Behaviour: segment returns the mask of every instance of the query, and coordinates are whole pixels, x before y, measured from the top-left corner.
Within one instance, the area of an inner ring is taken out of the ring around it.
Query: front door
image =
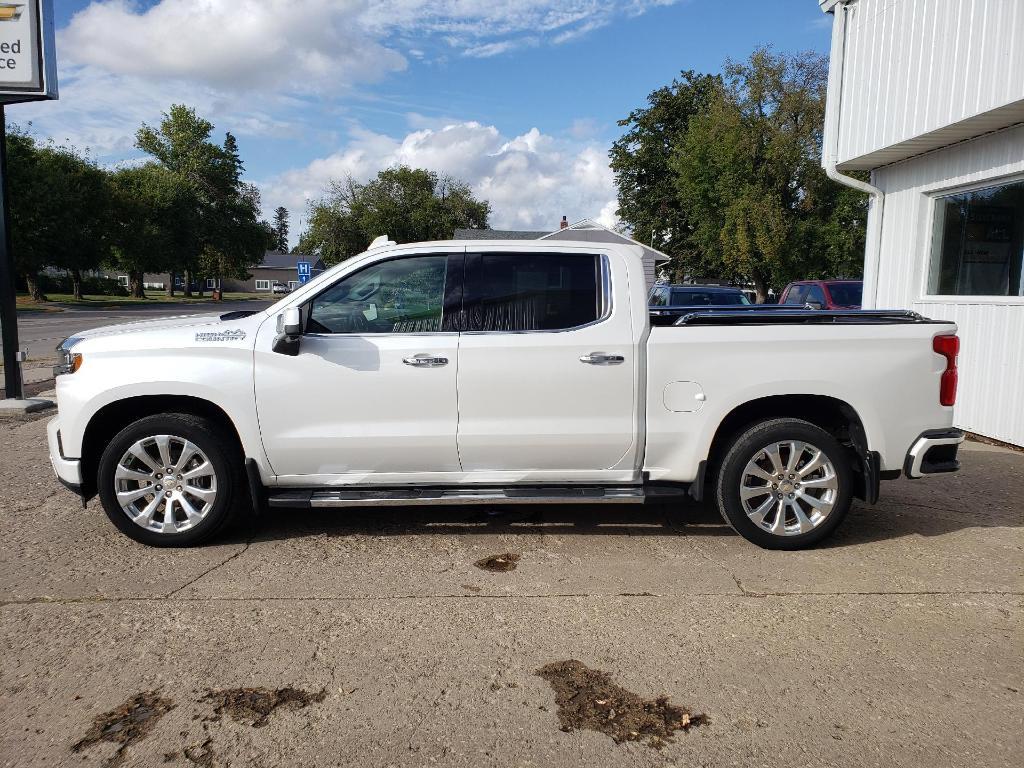
[[[608,256],[584,251],[520,253],[496,250],[488,253],[467,254],[463,331],[459,353],[459,451],[464,472],[482,474],[510,471],[540,481],[604,476],[608,469],[633,471],[636,420],[635,407],[636,363],[626,285],[615,296],[620,300],[613,306]]]
[[[432,473],[458,472],[456,378],[459,335],[445,324],[446,283],[461,280],[462,253],[432,253],[409,255],[373,263],[340,279],[304,305],[305,330],[297,356],[278,354],[270,349],[276,330],[272,321],[262,326],[255,350],[255,393],[264,447],[275,474],[286,484],[398,482],[428,479]]]

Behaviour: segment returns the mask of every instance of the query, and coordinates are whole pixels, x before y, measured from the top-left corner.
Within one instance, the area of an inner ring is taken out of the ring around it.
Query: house
[[[271,293],[273,285],[279,283],[286,285],[293,289],[298,286],[297,263],[302,260],[311,262],[311,274],[315,276],[325,269],[323,262],[317,257],[293,253],[282,253],[278,251],[266,251],[261,263],[251,268],[251,276],[244,280],[229,278],[221,279],[221,289],[225,292],[264,292]],[[173,277],[175,290],[184,290],[185,284],[184,274],[146,273],[143,280],[145,289],[160,290],[167,290]],[[210,277],[193,281],[192,290],[214,290],[217,286],[217,279]],[[116,279],[127,288],[129,284],[129,275],[108,270],[103,273],[108,278]]]
[[[822,164],[832,178],[870,194],[864,277],[864,307],[910,308],[928,317],[957,321],[961,338],[959,392],[954,418],[958,426],[977,434],[1024,446],[1024,2],[1015,0],[819,0],[820,9],[832,16],[832,37]],[[870,171],[870,184],[849,177],[849,171]]]
[[[223,278],[222,287],[225,292],[270,292],[274,283],[281,283],[293,289],[299,286],[297,263],[302,260],[311,262],[313,276],[325,270],[325,265],[318,257],[292,253],[282,253],[278,251],[266,251],[262,263],[251,268],[251,278],[244,280]]]
[[[453,240],[484,240],[488,239],[503,240],[540,240],[544,239],[577,241],[603,243],[626,243],[640,246],[643,250],[643,260],[646,280],[649,287],[653,286],[656,280],[657,266],[668,261],[669,256],[626,235],[604,226],[590,219],[583,219],[573,224],[568,224],[567,217],[563,216],[559,228],[553,231],[494,230],[490,229],[455,229]]]

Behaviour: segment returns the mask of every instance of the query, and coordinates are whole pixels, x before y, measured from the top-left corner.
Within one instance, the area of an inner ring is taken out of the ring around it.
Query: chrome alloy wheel
[[[173,534],[188,530],[201,523],[212,508],[217,496],[217,480],[213,465],[202,451],[193,443],[183,438],[170,435],[156,435],[141,439],[128,448],[119,461],[114,474],[114,489],[118,503],[127,516],[142,528],[162,534]]]
[[[744,512],[755,525],[775,535],[792,536],[807,533],[820,525],[834,508],[839,494],[839,483],[835,467],[829,458],[823,451],[812,444],[795,440],[773,443],[759,450],[745,467],[740,478],[740,499]]]

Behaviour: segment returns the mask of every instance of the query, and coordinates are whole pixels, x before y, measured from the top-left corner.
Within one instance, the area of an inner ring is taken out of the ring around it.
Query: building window
[[[257,279],[255,282],[255,291],[264,290],[268,291],[271,289],[271,285],[270,280],[263,280]]]
[[[295,281],[289,280],[287,285],[290,292],[299,287],[300,282],[296,280]]]
[[[995,296],[1024,296],[1024,180],[1011,183],[938,197],[935,201],[935,216],[928,293],[934,295]]]
[[[207,278],[206,283],[206,288],[211,290],[216,288],[216,280],[212,278]]]
[[[117,275],[117,281],[124,287],[129,287],[129,277],[126,275]]]

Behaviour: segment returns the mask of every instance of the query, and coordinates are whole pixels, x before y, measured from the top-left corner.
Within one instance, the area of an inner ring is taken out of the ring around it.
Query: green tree
[[[285,207],[280,206],[275,209],[273,227],[273,248],[282,253],[288,253],[289,229],[289,212]]]
[[[17,270],[24,276],[30,294],[37,301],[46,300],[37,275],[45,267],[64,268],[71,274],[75,298],[81,298],[82,271],[98,268],[109,253],[107,217],[109,199],[106,173],[72,147],[48,145],[39,146],[33,138],[17,129],[8,132],[8,181],[10,186],[12,247]]]
[[[455,228],[485,228],[490,210],[489,202],[476,200],[467,184],[426,170],[401,166],[381,171],[371,182],[360,184],[351,179],[332,183],[326,196],[310,206],[307,229],[300,238],[298,250],[303,253],[315,254],[330,265],[362,252],[376,236],[385,234],[398,243],[452,238]]]
[[[186,295],[190,295],[191,282],[196,277],[216,277],[242,275],[261,260],[267,243],[264,229],[258,217],[259,199],[254,188],[242,183],[243,166],[235,137],[228,132],[221,146],[211,140],[213,125],[196,114],[195,110],[181,105],[173,105],[156,127],[144,125],[136,132],[137,147],[150,155],[175,177],[177,189],[186,197],[179,209],[182,219],[178,221],[180,250],[175,253],[173,263],[186,277]]]
[[[780,287],[791,279],[860,275],[867,204],[860,193],[829,180],[820,165],[827,65],[825,57],[810,53],[785,57],[765,48],[755,51],[746,62],[726,62],[723,81],[705,110],[691,117],[686,130],[671,159],[679,202],[692,223],[693,260],[686,268],[691,273],[753,282],[759,303],[765,300],[769,287]]]
[[[618,191],[618,216],[639,240],[672,256],[668,269],[680,280],[696,248],[691,240],[692,225],[688,211],[677,195],[675,172],[671,166],[672,156],[684,137],[692,117],[704,111],[721,88],[721,77],[685,71],[669,85],[648,94],[646,106],[635,110],[617,124],[628,130],[613,144],[609,153]]]
[[[132,297],[145,298],[143,282],[145,273],[170,270],[184,250],[190,247],[189,234],[178,227],[192,211],[193,199],[190,191],[175,174],[159,164],[151,162],[140,166],[121,169],[113,173],[110,178],[111,265],[129,275],[130,290]]]

